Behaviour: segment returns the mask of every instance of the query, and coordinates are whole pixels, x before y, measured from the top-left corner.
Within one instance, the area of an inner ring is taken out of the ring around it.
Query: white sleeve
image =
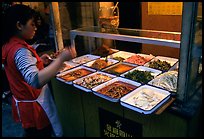
[[[32,56],[32,52],[25,48],[22,48],[18,50],[15,55],[15,63],[18,70],[19,70],[23,77],[26,82],[30,85],[36,88],[38,88],[39,87],[38,74],[39,71],[37,67],[36,66],[37,60],[36,58]]]

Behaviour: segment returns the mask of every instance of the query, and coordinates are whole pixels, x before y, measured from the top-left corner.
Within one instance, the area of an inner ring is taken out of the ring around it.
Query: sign
[[[101,137],[142,137],[142,124],[138,123],[135,122],[128,119],[124,119],[124,118],[111,112],[105,110],[101,108],[99,108],[99,113],[100,131]]]
[[[182,9],[183,3],[181,2],[148,2],[148,15],[182,15]]]

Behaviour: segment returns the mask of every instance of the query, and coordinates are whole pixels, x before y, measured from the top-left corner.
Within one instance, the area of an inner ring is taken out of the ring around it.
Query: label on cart
[[[142,124],[138,123],[134,121],[128,120],[130,119],[125,119],[122,117],[113,113],[108,111],[101,108],[99,108],[99,113],[100,131],[101,137],[142,137]]]

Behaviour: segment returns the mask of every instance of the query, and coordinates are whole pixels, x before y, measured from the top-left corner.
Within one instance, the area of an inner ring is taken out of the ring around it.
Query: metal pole
[[[195,2],[184,2],[183,6],[182,21],[182,34],[180,50],[179,72],[178,77],[179,75],[178,82],[178,90],[177,88],[178,94],[178,98],[176,99],[183,101],[181,102],[185,102],[187,99],[187,95],[188,91],[187,89],[188,81],[189,63],[189,53],[190,53],[193,42],[192,41],[192,35],[194,27],[194,18],[195,6]]]

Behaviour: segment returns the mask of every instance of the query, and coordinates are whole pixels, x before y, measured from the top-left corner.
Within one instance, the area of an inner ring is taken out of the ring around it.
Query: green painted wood
[[[82,93],[84,113],[85,118],[86,132],[86,136],[89,137],[100,137],[100,133],[99,110],[97,109],[102,108],[104,109],[120,116],[123,117],[123,113],[122,109],[123,109],[119,103],[120,102],[114,103],[116,102],[111,102],[102,98],[101,98],[97,96],[92,93],[84,93],[86,92]]]
[[[171,114],[167,112],[163,112],[162,114],[158,115],[153,115],[155,114],[149,115],[140,114],[138,113],[133,111],[126,108],[124,108],[124,117],[131,120],[142,124],[143,126],[143,137],[176,137],[174,136],[180,137],[185,136],[187,132],[187,125],[186,120]]]
[[[53,92],[54,97],[56,105],[58,112],[59,117],[61,122],[65,138],[66,137],[72,137],[77,136],[81,137],[84,136],[85,132],[84,127],[84,119],[83,110],[82,108],[80,91],[72,86],[64,83],[55,79],[52,79],[51,81]]]

